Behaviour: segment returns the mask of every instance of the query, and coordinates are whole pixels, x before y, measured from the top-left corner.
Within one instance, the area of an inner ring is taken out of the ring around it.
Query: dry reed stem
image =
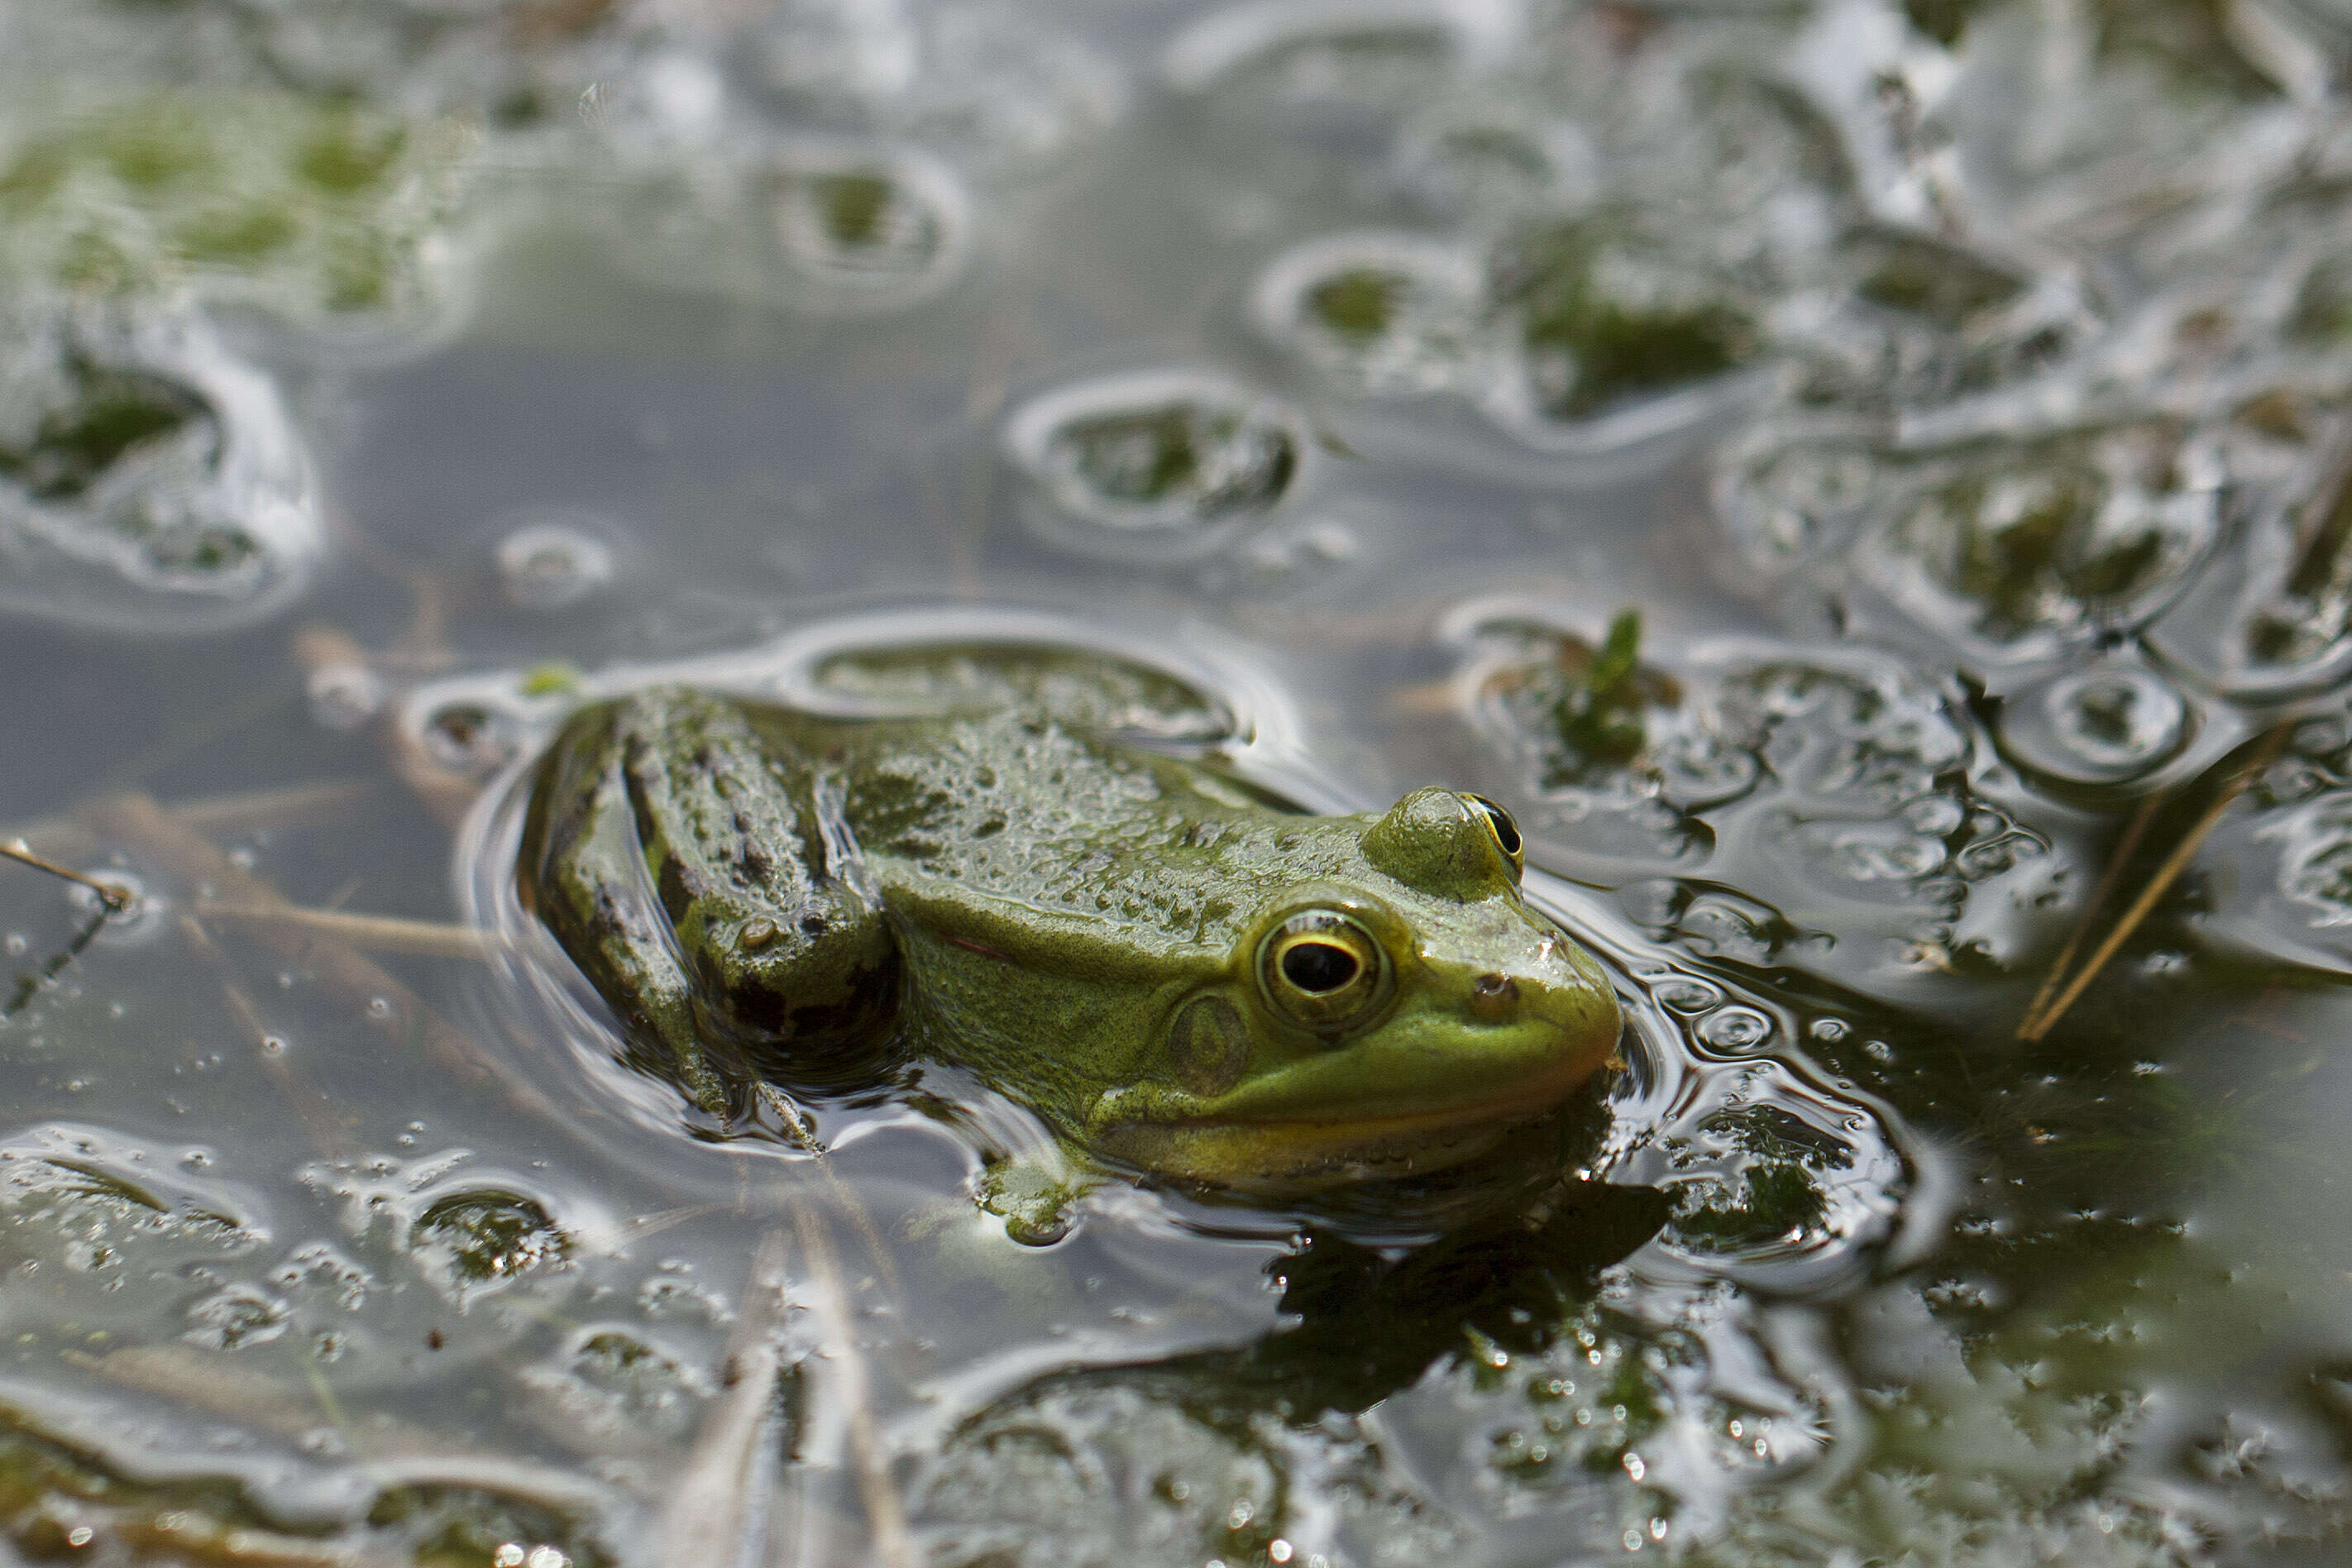
[[[516,1110],[552,1120],[554,1109],[540,1089],[494,1063],[470,1038],[445,1021],[415,993],[344,942],[286,925],[256,925],[252,940],[284,962],[308,966],[329,991],[355,1005],[396,1043],[418,1045],[436,1066],[469,1086],[497,1080]],[[150,796],[135,793],[92,802],[82,811],[94,830],[137,846],[206,898],[277,912],[295,908],[265,879],[234,864],[215,845],[165,815]]]
[[[168,816],[189,828],[206,835],[229,834],[256,829],[301,827],[339,819],[377,787],[372,781],[351,780],[281,787],[194,799],[163,807]],[[41,843],[52,856],[78,858],[99,851],[102,840],[71,814],[41,818],[0,834],[0,837]]]
[[[748,1560],[754,1532],[764,1536],[764,1512],[779,1459],[779,1392],[787,1365],[782,1342],[789,1244],[781,1229],[765,1234],[754,1250],[725,1365],[723,1391],[709,1412],[663,1511],[657,1552],[658,1568],[737,1568]]]
[[[230,1354],[184,1345],[131,1346],[99,1356],[73,1349],[63,1353],[68,1363],[128,1388],[189,1405],[288,1441],[298,1441],[320,1426],[327,1413],[312,1391],[249,1370]],[[604,1500],[597,1486],[570,1471],[499,1454],[457,1448],[446,1435],[381,1415],[339,1428],[352,1447],[357,1464],[383,1487],[427,1486],[467,1489],[549,1506],[562,1511],[593,1511]]]
[[[2066,977],[2077,952],[2100,911],[2105,908],[2146,832],[2174,792],[2167,791],[2151,795],[2136,813],[2109,856],[2099,881],[2021,1018],[2016,1036],[2021,1040],[2039,1039],[2039,1034],[2029,1034]]]
[[[2045,1013],[2021,1026],[2017,1037],[2027,1042],[2040,1042],[2063,1017],[2148,915],[2249,784],[2278,756],[2288,733],[2287,725],[2275,727],[2256,755],[2234,773],[2171,852],[2081,970],[2060,993]]]
[[[324,1157],[334,1158],[347,1152],[341,1126],[333,1120],[323,1092],[313,1088],[297,1072],[266,1025],[256,1004],[236,977],[231,963],[199,921],[183,913],[176,921],[188,946],[214,971],[222,992],[224,1005],[254,1049],[264,1068],[278,1086],[315,1149]]]
[[[194,911],[205,919],[255,925],[277,925],[341,940],[361,949],[478,961],[488,958],[500,943],[493,933],[454,924],[287,905],[276,909],[200,898]]]
[[[919,1560],[874,1415],[871,1382],[829,1230],[815,1207],[796,1195],[788,1201],[803,1249],[808,1258],[815,1289],[813,1304],[823,1331],[821,1351],[833,1393],[843,1404],[853,1470],[866,1511],[869,1534],[868,1562],[877,1568],[915,1568]]]

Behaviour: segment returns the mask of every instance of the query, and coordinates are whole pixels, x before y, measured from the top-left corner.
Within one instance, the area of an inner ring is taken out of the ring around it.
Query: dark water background
[[[2338,1158],[2352,918],[2352,16],[2336,0],[988,4],[985,0],[0,0],[0,818],[40,852],[136,883],[130,915],[22,867],[0,867],[0,1553],[110,1563],[1242,1564],[2329,1563],[2352,1531],[2352,1250]],[[816,1103],[828,1155],[690,1115],[672,1086],[632,1070],[505,891],[513,771],[567,704],[662,671],[843,704],[1050,687],[1082,665],[1144,721],[1316,805],[1358,810],[1430,780],[1487,792],[1521,814],[1534,892],[1616,968],[1634,1031],[1585,1186],[1530,1156],[1488,1176],[1507,1215],[1466,1222],[1464,1188],[1292,1212],[1112,1183],[1055,1246],[1019,1247],[968,1195],[984,1156],[1031,1136],[1020,1114],[945,1073]],[[285,901],[417,926],[305,924]],[[1608,651],[1624,609],[1641,612],[1637,661]]]

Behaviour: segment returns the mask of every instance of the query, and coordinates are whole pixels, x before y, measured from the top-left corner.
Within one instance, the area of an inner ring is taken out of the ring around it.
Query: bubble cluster
[[[1892,658],[1756,644],[1716,644],[1667,658],[1633,657],[1624,628],[1601,640],[1506,614],[1470,614],[1473,654],[1459,682],[1472,723],[1511,770],[1507,789],[1538,858],[1619,886],[1622,904],[1646,926],[1698,952],[1762,965],[1800,962],[1856,984],[1908,965],[1923,951],[2003,963],[1999,903],[2057,868],[2050,841],[1970,787],[1982,743],[1973,723]],[[1969,921],[1971,900],[1993,904],[1992,919]],[[1717,1026],[1746,1037],[1750,1025]]]

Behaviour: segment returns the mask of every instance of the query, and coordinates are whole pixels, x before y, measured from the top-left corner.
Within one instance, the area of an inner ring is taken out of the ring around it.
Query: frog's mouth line
[[[1227,1186],[1254,1178],[1313,1183],[1436,1172],[1475,1159],[1512,1129],[1551,1111],[1604,1067],[1577,1061],[1550,1075],[1513,1085],[1504,1091],[1450,1106],[1391,1116],[1355,1118],[1276,1117],[1205,1117],[1159,1123],[1133,1121],[1106,1129],[1097,1138],[1108,1150],[1160,1173]]]

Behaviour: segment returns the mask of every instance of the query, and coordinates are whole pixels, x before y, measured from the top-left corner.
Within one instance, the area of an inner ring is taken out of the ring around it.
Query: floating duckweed
[[[944,167],[909,154],[883,155],[846,146],[796,150],[781,160],[770,188],[775,231],[786,261],[812,280],[891,303],[911,302],[948,280],[962,263],[966,205],[960,184]]]
[[[522,696],[535,698],[567,694],[578,690],[580,683],[580,672],[569,664],[553,663],[535,666],[524,671],[517,684]]]
[[[1287,412],[1233,384],[1177,372],[1080,384],[1034,401],[1008,422],[1006,442],[1012,458],[1057,507],[1055,514],[1038,518],[1041,529],[1060,542],[1104,552],[1177,559],[1206,552],[1276,508],[1292,490],[1307,458],[1307,441]]]
[[[1523,353],[1528,395],[1539,415],[1556,420],[1587,420],[1630,402],[1702,384],[1747,362],[1762,346],[1759,325],[1727,290],[1664,256],[1635,253],[1604,229],[1591,224],[1520,233],[1499,251],[1494,262],[1493,293],[1515,321]]]
[[[571,1240],[535,1200],[507,1192],[486,1190],[457,1193],[437,1200],[425,1209],[415,1224],[414,1246],[431,1259],[458,1300],[527,1275],[562,1266],[568,1257]]]
[[[27,300],[10,314],[0,352],[0,605],[114,627],[168,630],[218,623],[262,612],[298,585],[319,542],[302,463],[273,389],[257,373],[229,358],[197,323],[91,306]]]
[[[2167,602],[2215,542],[2220,529],[2217,489],[2178,430],[2145,425],[2049,440],[2025,449],[1986,447],[1915,464],[1910,496],[1858,552],[1862,572],[1919,619],[1939,631],[2021,651],[2049,647],[2056,638],[2133,626]]]
[[[1260,331],[1316,368],[1373,393],[1423,393],[1449,389],[1476,393],[1492,372],[1492,355],[1486,339],[1482,279],[1475,257],[1459,247],[1412,236],[1370,233],[1341,235],[1304,246],[1277,259],[1257,285],[1252,308]]]
[[[152,297],[184,285],[305,324],[326,324],[352,316],[423,315],[436,310],[445,288],[434,274],[456,213],[460,139],[357,107],[257,92],[182,91],[117,100],[54,123],[17,144],[0,167],[0,268],[37,286],[67,284]]]

